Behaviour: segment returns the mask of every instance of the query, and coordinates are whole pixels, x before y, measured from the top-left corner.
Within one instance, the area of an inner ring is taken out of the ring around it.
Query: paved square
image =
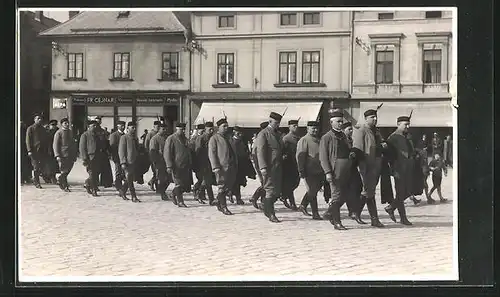
[[[367,225],[359,225],[347,218],[345,205],[342,212],[343,224],[350,230],[337,232],[328,221],[314,221],[298,212],[293,212],[285,208],[281,202],[276,203],[277,216],[284,222],[275,225],[247,202],[257,185],[252,179],[243,191],[244,205],[228,204],[234,216],[225,216],[211,206],[198,204],[189,193],[184,196],[189,208],[181,209],[151,193],[144,185],[136,187],[141,204],[123,201],[112,188],[100,192],[101,197],[90,197],[81,186],[86,174],[79,161],[68,178],[74,192],[65,194],[55,185],[41,185],[45,189],[39,190],[30,185],[20,187],[20,274],[27,277],[58,276],[155,276],[224,277],[237,276],[241,279],[256,277],[271,279],[278,277],[292,277],[329,276],[333,279],[352,277],[359,279],[379,277],[389,279],[402,275],[419,278],[453,274],[452,171],[443,181],[443,195],[451,201],[444,204],[427,205],[424,201],[418,207],[407,201],[409,219],[415,225],[408,227],[393,223],[384,211],[378,197],[379,215],[386,228],[376,229]],[[297,202],[306,190],[302,184],[295,192]],[[321,213],[327,208],[321,192],[319,197]],[[369,221],[366,207],[362,219]]]

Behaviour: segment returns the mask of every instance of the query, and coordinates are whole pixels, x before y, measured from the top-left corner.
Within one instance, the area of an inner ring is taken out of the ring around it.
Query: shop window
[[[70,79],[83,79],[83,53],[69,53],[67,56],[67,78]]]
[[[296,79],[297,57],[297,52],[280,52],[279,55],[280,56],[279,61],[279,75],[280,83],[296,83]]]
[[[102,117],[101,118],[101,127],[109,132],[114,128],[114,107],[112,106],[88,106],[87,109],[87,115],[88,119],[93,119],[98,116]]]
[[[130,79],[130,53],[115,53],[114,55],[113,74],[113,78],[116,79]]]
[[[296,26],[297,24],[297,13],[283,13],[281,14],[280,15],[280,25],[283,26]]]
[[[162,80],[175,80],[179,79],[179,53],[175,52],[168,52],[162,54]]]
[[[138,135],[142,135],[145,130],[151,131],[152,126],[153,128],[154,121],[157,121],[159,117],[163,117],[163,106],[136,106],[136,115],[137,127]]]
[[[303,83],[319,83],[320,79],[320,51],[307,51],[303,52],[302,59],[302,79]]]
[[[427,84],[436,83],[441,83],[441,72],[442,58],[442,54],[440,49],[435,49],[433,50],[424,50],[423,67],[423,79],[424,83],[429,83]]]
[[[382,51],[376,51],[376,84],[392,84],[393,82],[394,55],[394,51],[390,50],[386,50]]]
[[[221,28],[234,28],[235,24],[235,15],[224,15],[222,16],[218,16],[218,27]]]
[[[306,25],[316,25],[320,24],[320,13],[318,12],[309,12],[303,14],[303,24]]]
[[[222,53],[218,54],[218,64],[217,75],[218,79],[217,83],[220,84],[234,84],[234,54],[232,53]]]

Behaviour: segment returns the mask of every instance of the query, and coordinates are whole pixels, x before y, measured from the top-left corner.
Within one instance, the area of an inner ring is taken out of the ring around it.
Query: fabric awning
[[[323,102],[314,101],[300,102],[213,102],[204,102],[196,119],[195,124],[200,124],[206,121],[218,120],[223,117],[223,113],[226,114],[229,125],[233,126],[237,125],[241,127],[252,128],[259,127],[260,123],[269,119],[269,114],[273,111],[282,114],[287,109],[281,123],[285,124],[290,120],[300,118],[300,124],[303,125],[308,121],[317,121]]]
[[[400,116],[409,115],[412,109],[411,126],[418,127],[453,127],[453,112],[450,100],[442,101],[410,102],[383,102],[383,105],[378,111],[378,127],[395,127],[397,124],[397,118]],[[364,121],[363,113],[368,109],[376,109],[376,107],[382,103],[382,101],[370,101],[366,102],[361,102],[360,107],[360,122]]]

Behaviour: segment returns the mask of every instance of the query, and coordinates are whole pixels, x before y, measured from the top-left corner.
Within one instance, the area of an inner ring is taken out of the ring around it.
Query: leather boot
[[[187,207],[184,202],[183,198],[183,194],[181,190],[179,188],[177,191],[177,206],[181,208],[187,208]]]
[[[274,223],[278,223],[281,221],[276,217],[274,207],[274,203],[272,199],[268,199],[266,198],[264,202],[268,204],[268,208],[267,206],[269,217],[268,215],[269,221],[270,221]]]
[[[245,204],[241,197],[241,190],[238,185],[238,188],[234,194],[235,194],[236,200],[237,205],[243,205]]]
[[[311,205],[312,217],[313,220],[322,220],[322,218],[319,214],[318,207],[317,197],[310,197],[309,201]]]
[[[371,221],[371,226],[381,228],[385,226],[379,221],[377,209],[375,199],[376,198],[372,197],[366,199],[366,204],[370,215]]]
[[[400,223],[404,225],[410,226],[413,224],[407,219],[406,212],[404,202],[400,202],[397,204],[397,208],[400,215],[400,219],[401,219]]]
[[[226,194],[224,193],[219,193],[217,196],[217,202],[218,200],[217,206],[218,210],[224,214],[227,215],[232,215],[232,214],[227,207]]]
[[[201,204],[206,204],[206,203],[202,197],[202,196],[204,193],[204,191],[202,191],[199,189],[197,189],[194,194],[196,198],[196,202],[197,201]]]
[[[136,193],[135,189],[131,188],[130,190],[131,196],[132,197],[131,201],[135,203],[139,203],[142,201],[138,199]]]
[[[294,195],[292,192],[292,194],[289,198],[290,209],[296,211],[298,210],[298,206],[297,208]]]
[[[176,187],[176,188],[173,189],[172,194],[172,200],[173,204],[177,206],[178,205],[177,196],[178,198],[178,193],[180,189]]]
[[[39,179],[38,173],[35,172],[34,176],[32,180],[33,185],[37,188],[40,189],[42,189],[40,182],[40,177]]]
[[[261,193],[262,187],[258,187],[255,191],[251,198],[251,202],[254,208],[259,209],[258,201],[261,195]]]
[[[299,207],[298,206],[298,210],[302,212],[305,216],[313,216],[307,212],[307,204],[309,204],[309,198],[307,194],[308,193],[304,194],[303,198]]]
[[[397,222],[394,213],[397,208],[396,203],[397,200],[395,199],[387,206],[384,209],[388,214],[390,218],[393,222]]]
[[[330,224],[334,225],[334,229],[339,230],[346,230],[348,229],[344,227],[341,222],[340,215],[340,203],[336,202],[332,202],[330,205],[329,210],[331,214]]]
[[[61,174],[57,179],[57,183],[58,185],[61,190],[65,191],[65,185],[63,180],[63,176]]]
[[[291,207],[288,201],[288,197],[286,196],[281,196],[279,199],[284,205],[286,208],[291,209]]]

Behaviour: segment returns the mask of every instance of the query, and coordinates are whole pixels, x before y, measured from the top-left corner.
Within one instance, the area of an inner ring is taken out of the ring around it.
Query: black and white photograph
[[[458,231],[457,16],[457,7],[219,8],[23,8],[17,10],[17,167],[17,276],[20,282],[105,282],[338,281],[391,281],[458,280]]]

